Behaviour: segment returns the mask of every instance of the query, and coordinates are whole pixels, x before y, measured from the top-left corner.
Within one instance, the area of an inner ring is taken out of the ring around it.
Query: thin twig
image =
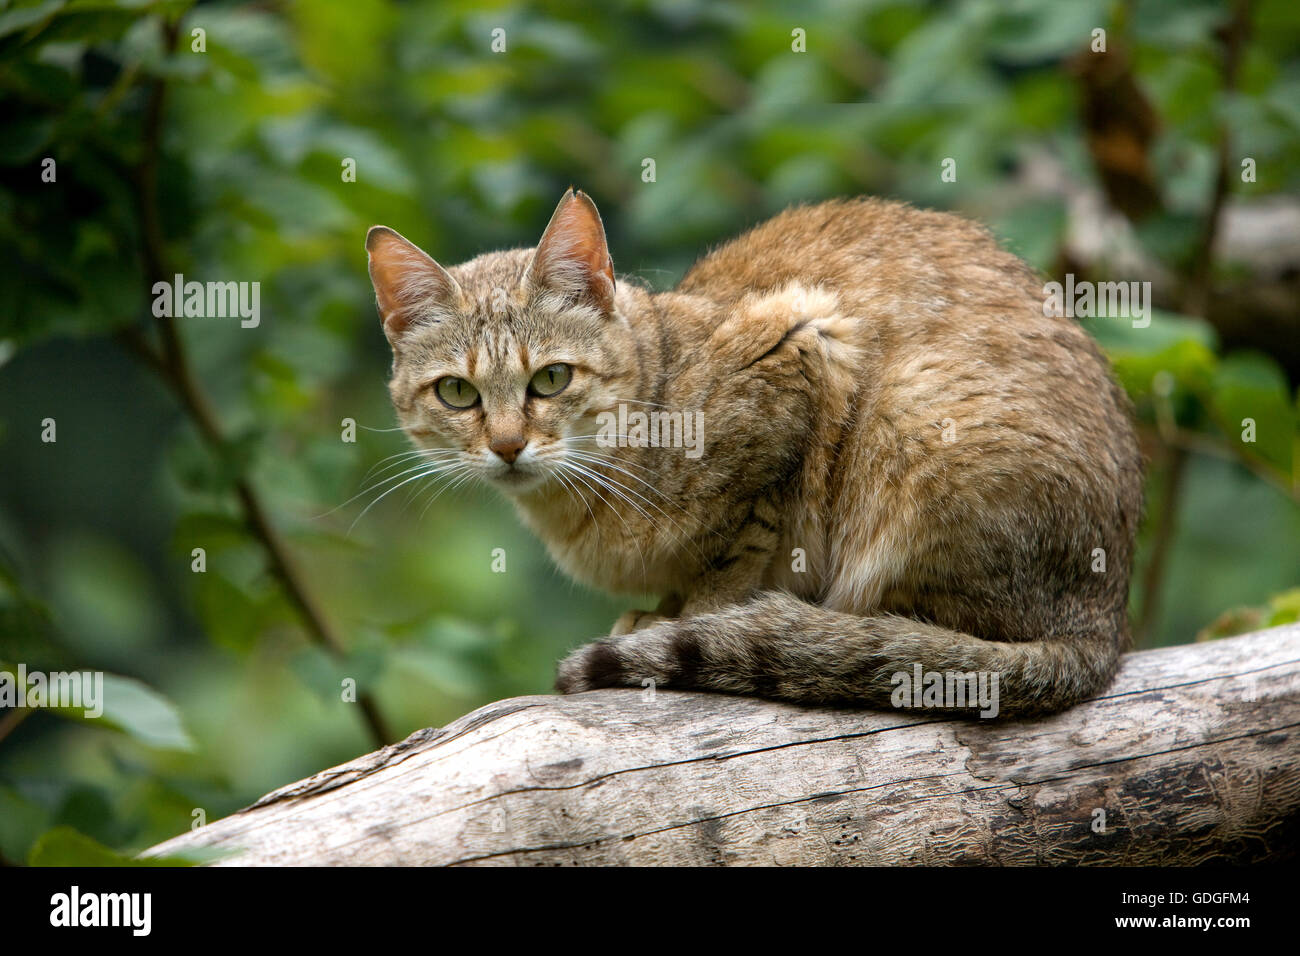
[[[1168,427],[1161,426],[1158,431],[1160,441],[1166,446],[1238,464],[1243,465],[1260,479],[1300,503],[1300,489],[1294,488],[1285,474],[1278,468],[1244,451],[1237,452],[1207,436],[1174,426]]]
[[[1218,449],[1214,444],[1179,430],[1171,414],[1159,422],[1159,434],[1169,453],[1169,474],[1148,562],[1142,578],[1143,599],[1137,630],[1140,639],[1146,637],[1159,602],[1170,541],[1175,528],[1184,468],[1189,450],[1213,455]],[[1206,317],[1213,289],[1214,250],[1231,179],[1231,137],[1226,124],[1219,124],[1216,174],[1202,227],[1183,278],[1180,301],[1183,314]],[[1249,32],[1252,0],[1236,0],[1230,20],[1221,28],[1220,35],[1223,41],[1223,93],[1228,96],[1236,89],[1240,64]],[[1269,466],[1243,453],[1237,458],[1258,475],[1286,490],[1287,483],[1270,474]]]
[[[174,318],[160,315],[155,322],[162,351],[152,346],[139,330],[131,327],[118,336],[129,349],[162,376],[213,453],[225,457],[229,445],[218,418],[194,374]],[[347,651],[306,587],[286,545],[269,518],[265,506],[248,477],[242,475],[234,485],[248,529],[264,548],[272,569],[301,618],[311,640],[339,659],[345,659]],[[152,278],[172,275],[165,261],[165,247],[159,212],[157,171],[161,150],[166,84],[161,77],[151,82],[144,129],[144,153],[136,171],[144,271],[147,289],[152,289]],[[392,740],[372,695],[362,692],[356,698],[365,722],[376,743],[382,746]],[[163,37],[166,51],[174,51],[180,25],[164,20]]]
[[[1219,228],[1231,180],[1231,135],[1226,123],[1220,122],[1218,136],[1215,180],[1200,236],[1189,264],[1182,300],[1182,309],[1185,314],[1204,317],[1208,314],[1209,301],[1213,288],[1213,256]],[[1219,30],[1223,42],[1222,95],[1229,96],[1237,89],[1240,66],[1250,31],[1252,0],[1235,0],[1231,19]]]
[[[31,713],[31,708],[24,707],[20,707],[11,711],[2,718],[0,718],[0,743],[10,735]]]
[[[1166,456],[1166,482],[1159,512],[1157,516],[1149,558],[1143,573],[1141,587],[1143,599],[1136,627],[1135,647],[1140,647],[1150,636],[1150,630],[1159,607],[1168,553],[1176,526],[1178,506],[1188,453],[1182,447],[1169,447]]]

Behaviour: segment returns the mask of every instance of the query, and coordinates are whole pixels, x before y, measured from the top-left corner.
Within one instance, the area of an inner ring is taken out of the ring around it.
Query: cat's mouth
[[[494,469],[483,477],[506,493],[513,494],[520,494],[534,489],[542,484],[548,477],[547,472],[534,466],[521,467],[517,466],[509,466],[499,469]]]
[[[476,470],[480,479],[505,494],[515,497],[532,492],[551,481],[556,475],[558,462],[554,459],[553,450],[545,447],[529,446],[513,459],[507,459],[491,454],[481,454],[478,458]]]

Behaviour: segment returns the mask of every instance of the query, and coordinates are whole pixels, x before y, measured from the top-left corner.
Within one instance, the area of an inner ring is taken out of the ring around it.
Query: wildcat
[[[557,688],[565,694],[619,685],[704,689],[804,702],[890,707],[898,674],[915,670],[997,674],[1003,716],[1059,710],[1106,688],[1128,639],[1126,606],[1141,499],[1141,463],[1124,396],[1093,341],[1070,319],[1045,315],[1041,280],[978,225],[957,216],[875,199],[838,200],[789,209],[703,256],[672,291],[656,294],[614,273],[599,212],[589,197],[572,189],[563,196],[536,248],[489,253],[448,270],[389,228],[376,225],[367,235],[370,273],[394,362],[390,391],[402,425],[434,473],[471,474],[502,490],[566,574],[610,592],[658,594],[657,609],[623,614],[607,638],[579,648],[559,664]],[[608,426],[631,409],[700,421],[703,449],[697,456]]]

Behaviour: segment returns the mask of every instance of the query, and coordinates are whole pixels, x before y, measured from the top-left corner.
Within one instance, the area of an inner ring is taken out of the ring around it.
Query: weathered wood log
[[[636,864],[1155,864],[1240,863],[1294,857],[1300,853],[1300,626],[1292,625],[1235,638],[1130,654],[1107,693],[1051,718],[1014,722],[953,719],[933,710],[865,711],[805,708],[746,698],[668,691],[606,690],[568,697],[536,696],[497,701],[441,729],[421,730],[398,744],[273,792],[245,810],[155,847],[149,856],[213,847],[227,864]]]

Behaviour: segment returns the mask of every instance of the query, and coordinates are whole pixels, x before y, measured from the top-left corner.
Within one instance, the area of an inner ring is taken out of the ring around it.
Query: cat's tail
[[[564,694],[608,686],[655,686],[718,691],[806,703],[853,703],[879,708],[933,708],[973,716],[1019,716],[1057,711],[1104,690],[1114,675],[1126,631],[1103,621],[1066,633],[1029,635],[1021,642],[995,642],[894,615],[860,616],[827,610],[780,592],[765,592],[747,602],[694,617],[664,621],[643,630],[585,645],[561,663],[556,687]]]

